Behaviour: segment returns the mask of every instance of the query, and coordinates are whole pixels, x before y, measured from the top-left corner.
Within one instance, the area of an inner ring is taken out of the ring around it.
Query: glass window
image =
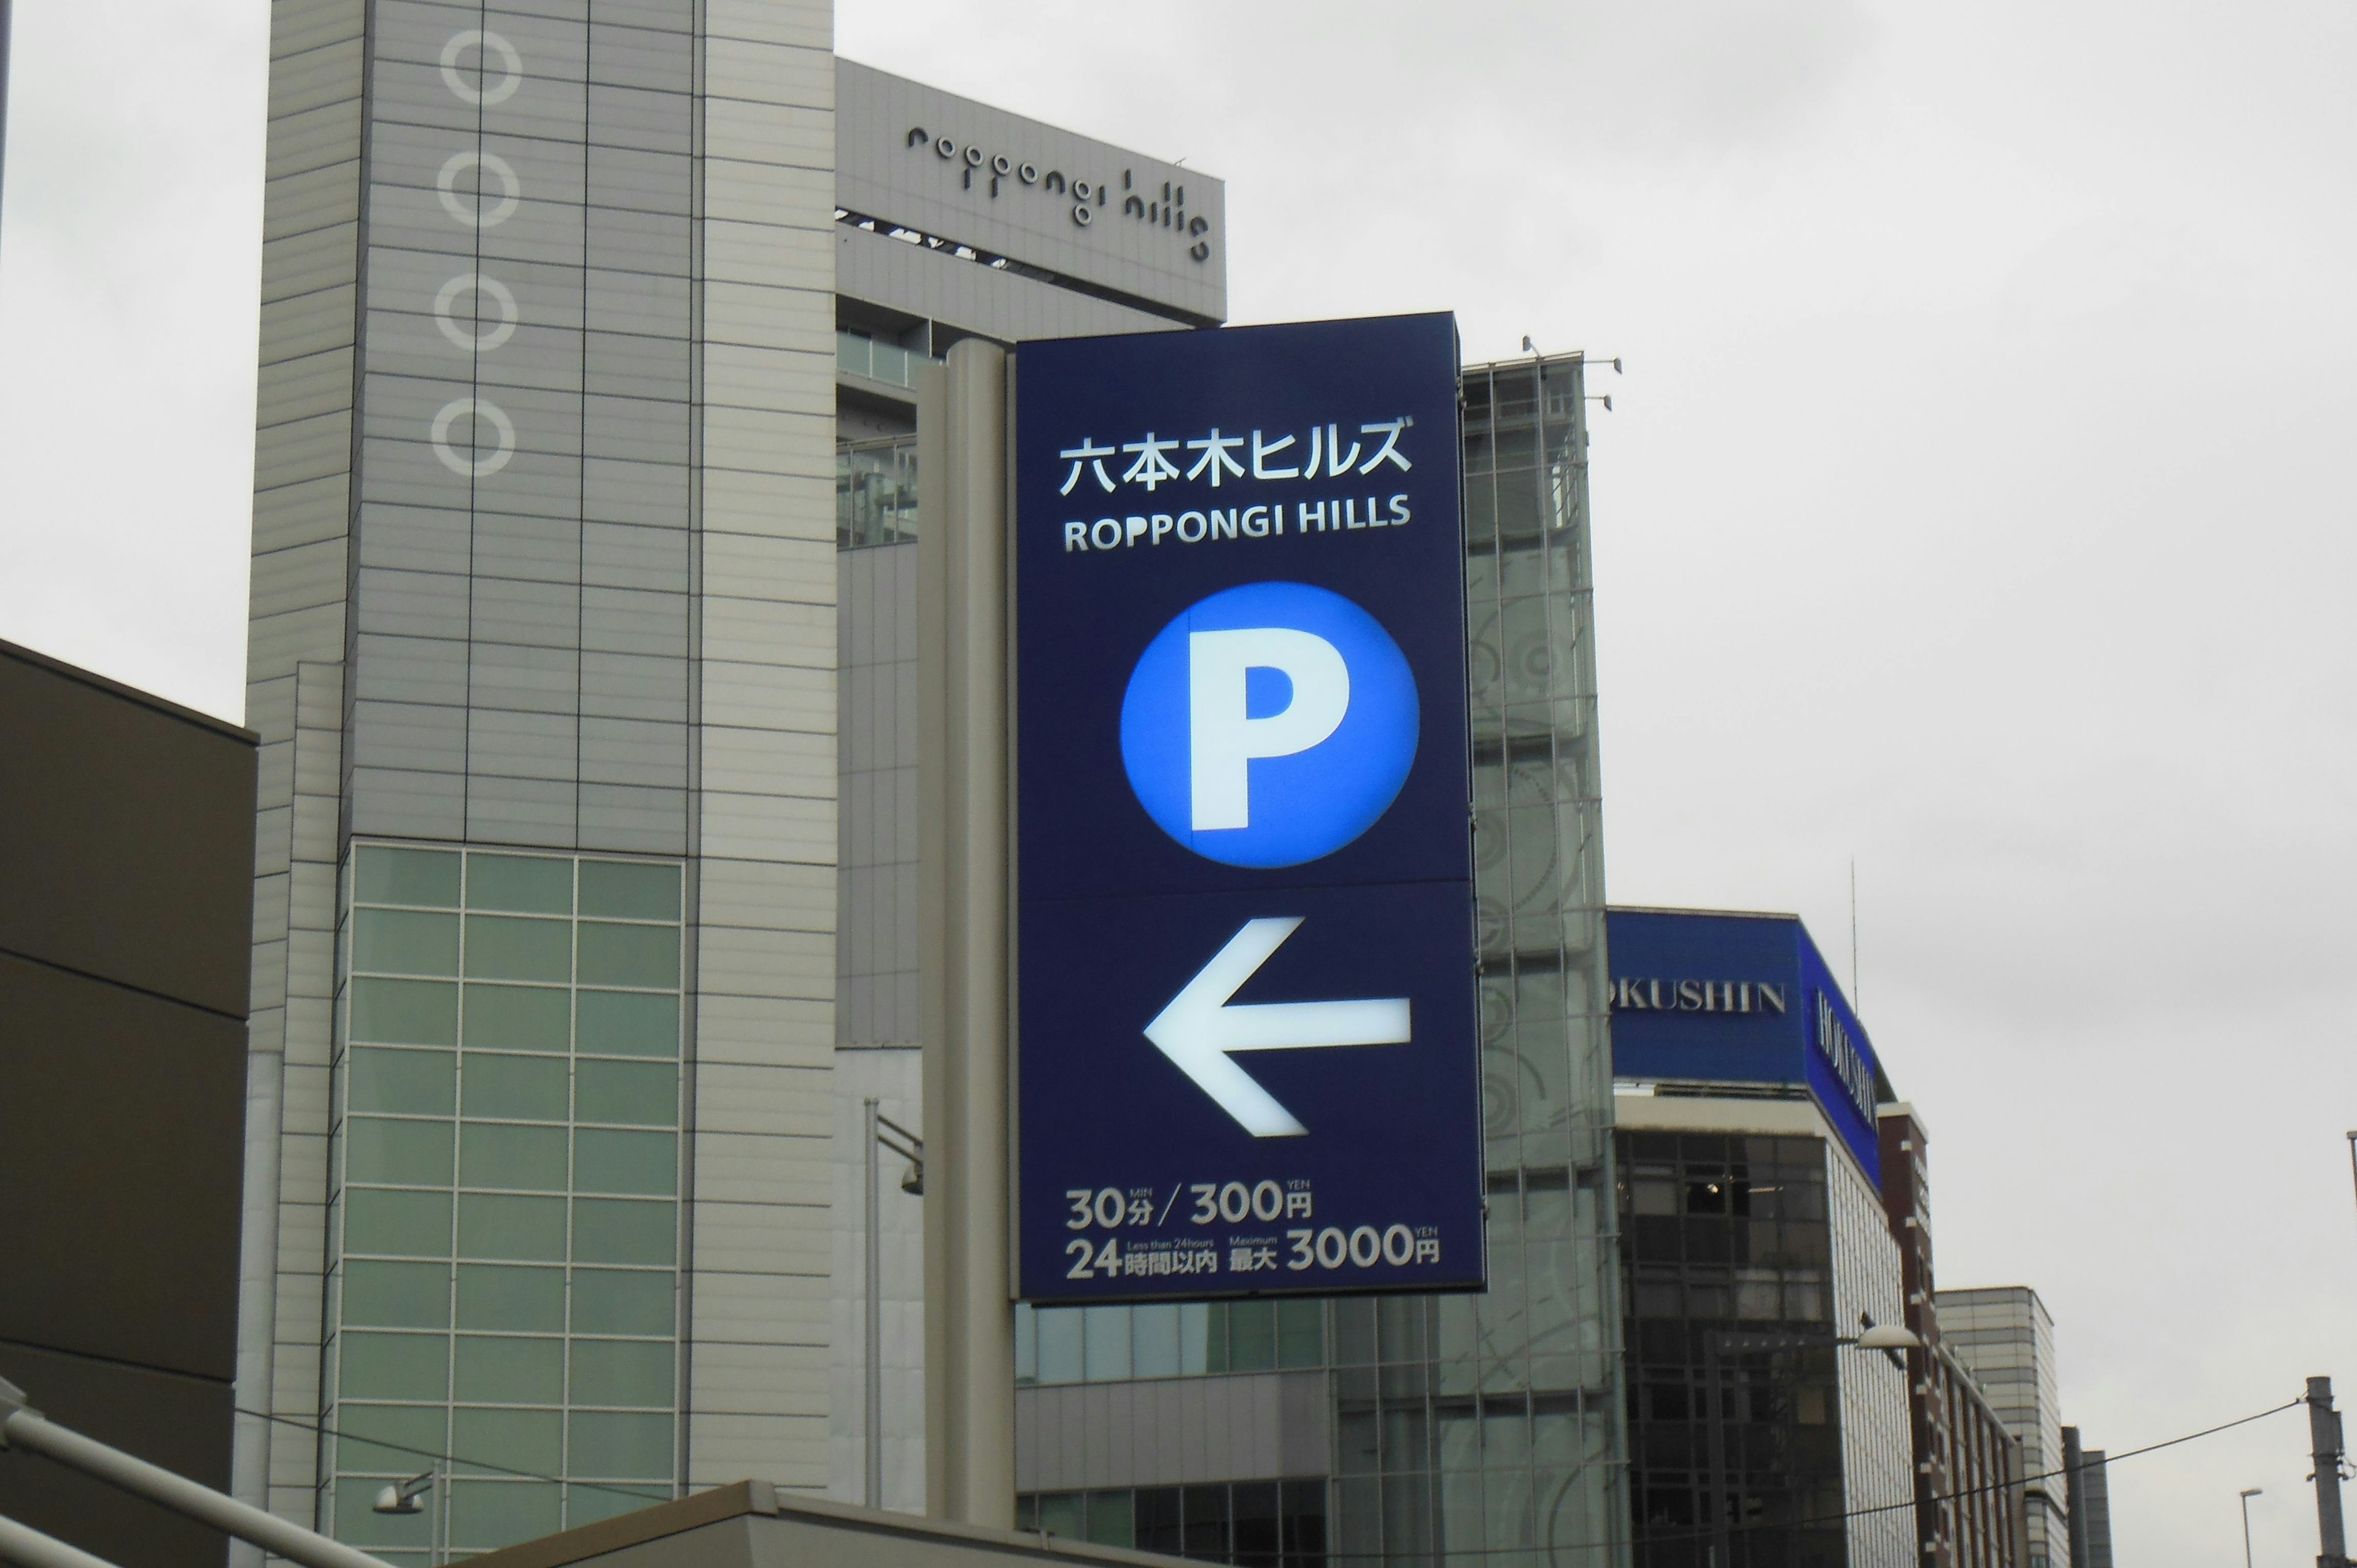
[[[576,1334],[667,1336],[674,1332],[674,1277],[669,1271],[622,1271],[576,1269],[573,1273],[572,1328]]]
[[[343,1265],[341,1320],[346,1326],[436,1328],[447,1327],[450,1318],[449,1265],[446,1263],[389,1262],[355,1261]]]
[[[353,1116],[346,1122],[346,1181],[447,1187],[450,1181],[451,1125],[448,1122],[395,1121]]]
[[[672,1127],[678,1122],[678,1069],[669,1062],[652,1063],[582,1060],[576,1069],[576,1118],[580,1121]]]
[[[494,1264],[462,1264],[457,1267],[457,1317],[458,1327],[549,1333],[562,1332],[564,1323],[564,1277],[561,1269]]]
[[[575,1133],[576,1190],[587,1193],[630,1193],[668,1196],[675,1193],[677,1185],[676,1135],[669,1133],[628,1132],[583,1129]]]
[[[1141,1305],[1133,1309],[1133,1375],[1140,1379],[1175,1376],[1180,1374],[1179,1338],[1179,1306],[1173,1305]],[[1126,1517],[1126,1498],[1123,1504]]]
[[[459,857],[456,853],[402,848],[366,846],[359,849],[355,897],[358,902],[418,905],[453,908],[458,905]]]
[[[358,978],[350,983],[350,1034],[352,1040],[385,1043],[451,1046],[457,1045],[457,986],[433,982]]]
[[[400,974],[456,975],[457,967],[457,916],[449,914],[363,908],[354,916],[353,968]]]
[[[1273,1369],[1276,1365],[1275,1303],[1265,1301],[1242,1301],[1228,1304],[1230,1339],[1230,1370],[1254,1371]]]
[[[1082,1311],[1072,1308],[1040,1308],[1034,1313],[1039,1342],[1039,1381],[1042,1384],[1078,1383],[1083,1379]]]
[[[1049,1493],[1039,1495],[1036,1500],[1036,1529],[1043,1533],[1071,1539],[1082,1539],[1083,1535],[1083,1497],[1078,1493]]]
[[[448,1529],[449,1544],[455,1550],[499,1547],[550,1535],[561,1529],[560,1487],[553,1483],[490,1478],[469,1478],[452,1484]],[[468,1416],[491,1412],[461,1412],[459,1421]]]
[[[673,1401],[675,1348],[663,1342],[577,1339],[571,1346],[570,1402],[578,1405],[613,1405],[668,1408]]]
[[[511,1469],[526,1469],[555,1476],[564,1464],[560,1414],[554,1411],[460,1408],[452,1412],[451,1453],[459,1461],[479,1461]]]
[[[440,1334],[346,1333],[339,1337],[338,1398],[346,1399],[439,1400],[446,1395],[448,1371],[448,1339]]]
[[[347,1057],[348,1108],[351,1111],[449,1116],[455,1108],[455,1058],[450,1052],[439,1050],[388,1050],[361,1047],[352,1048]]]
[[[569,994],[563,989],[478,983],[465,985],[465,1040],[468,1047],[510,1050],[563,1053],[568,1048],[570,1029]]]
[[[1129,1327],[1129,1308],[1118,1305],[1082,1307],[1085,1380],[1092,1381],[1125,1380],[1131,1376],[1132,1363]]]
[[[340,1469],[407,1476],[423,1469],[432,1457],[445,1451],[447,1410],[438,1405],[422,1407],[346,1403],[338,1408],[336,1424],[340,1436],[336,1466]]]
[[[1288,1300],[1276,1303],[1278,1365],[1285,1368],[1315,1368],[1324,1364],[1324,1315],[1322,1303],[1312,1300]]]
[[[447,1258],[449,1253],[451,1218],[450,1197],[447,1191],[392,1191],[355,1187],[346,1192],[344,1242],[347,1252]]]
[[[469,908],[564,915],[573,913],[571,862],[557,858],[478,854],[467,857],[467,904]]]
[[[1123,1548],[1134,1548],[1135,1538],[1132,1496],[1127,1490],[1093,1492],[1087,1498],[1086,1539],[1095,1544]]]
[[[676,1259],[674,1203],[583,1197],[574,1201],[574,1257],[577,1262],[638,1263],[669,1265]]]
[[[563,1262],[565,1258],[565,1200],[561,1197],[540,1197],[468,1193],[457,1197],[458,1251],[463,1257]]]
[[[469,1123],[462,1130],[460,1177],[466,1187],[562,1191],[566,1187],[565,1133],[563,1128]]]
[[[557,1404],[563,1402],[565,1343],[561,1338],[486,1337],[461,1335],[455,1341],[454,1400],[466,1403]]]
[[[1209,1344],[1212,1323],[1209,1304],[1182,1304],[1178,1306],[1179,1341],[1182,1375],[1200,1375],[1208,1369],[1210,1361]]]
[[[680,874],[676,866],[639,863],[585,861],[580,865],[580,913],[585,916],[607,916],[625,918],[677,921],[681,913]]]
[[[584,920],[578,926],[580,979],[584,983],[649,987],[676,987],[680,981],[680,934],[677,927],[607,924]]]
[[[571,978],[569,942],[571,925],[567,921],[469,914],[466,920],[466,972],[468,977],[564,983]]]
[[[673,1418],[668,1414],[652,1414],[576,1412],[569,1417],[570,1474],[586,1477],[645,1478],[669,1476],[673,1470]]]
[[[493,1055],[469,1050],[464,1064],[464,1112],[468,1118],[508,1118],[562,1122],[567,1119],[568,1063],[562,1058]]]
[[[674,996],[584,990],[577,993],[577,1050],[584,1053],[673,1058],[677,1055],[680,1028],[678,998]]]

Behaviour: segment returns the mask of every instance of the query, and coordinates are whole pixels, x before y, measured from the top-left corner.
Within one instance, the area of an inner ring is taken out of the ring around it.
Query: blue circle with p
[[[1395,800],[1414,763],[1420,712],[1413,674],[1397,644],[1372,616],[1339,593],[1298,583],[1267,582],[1227,589],[1198,602],[1166,626],[1141,655],[1127,685],[1121,714],[1121,748],[1129,782],[1141,804],[1162,830],[1189,851],[1224,864],[1260,869],[1298,865],[1330,854],[1366,832]]]

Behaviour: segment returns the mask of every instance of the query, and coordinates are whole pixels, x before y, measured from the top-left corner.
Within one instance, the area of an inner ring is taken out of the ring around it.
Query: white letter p
[[[1196,831],[1246,828],[1250,823],[1249,760],[1298,754],[1324,742],[1340,726],[1350,703],[1350,680],[1347,663],[1334,645],[1308,632],[1286,628],[1257,628],[1189,633],[1191,826]],[[1286,707],[1263,718],[1247,717],[1247,672],[1254,668],[1274,669],[1288,678],[1293,691]]]

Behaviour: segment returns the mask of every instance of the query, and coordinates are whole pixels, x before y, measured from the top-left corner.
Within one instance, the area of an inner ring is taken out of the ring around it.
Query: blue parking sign
[[[1427,316],[1026,343],[1016,352],[1017,1214],[1019,1294],[1038,1303],[1480,1288],[1485,1278],[1455,323]]]

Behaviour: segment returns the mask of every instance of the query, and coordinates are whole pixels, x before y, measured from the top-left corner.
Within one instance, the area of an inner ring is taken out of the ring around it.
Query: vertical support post
[[[879,1099],[871,1095],[863,1100],[864,1178],[864,1501],[869,1509],[882,1509],[882,1396],[880,1299]]]
[[[2339,1413],[2334,1410],[2330,1378],[2319,1376],[2308,1378],[2306,1402],[2309,1407],[2309,1421],[2319,1535],[2319,1568],[2348,1568],[2341,1495],[2341,1424]]]
[[[1013,1310],[1010,1285],[1010,943],[1008,365],[1004,350],[972,338],[952,346],[942,370],[921,371],[919,383],[920,797],[922,1033],[927,1192],[925,1230],[927,1512],[934,1518],[1011,1530],[1015,1484]]]
[[[1711,1482],[1706,1495],[1711,1512],[1708,1568],[1732,1568],[1725,1423],[1727,1415],[1719,1330],[1707,1330],[1705,1336],[1706,1434]]]

